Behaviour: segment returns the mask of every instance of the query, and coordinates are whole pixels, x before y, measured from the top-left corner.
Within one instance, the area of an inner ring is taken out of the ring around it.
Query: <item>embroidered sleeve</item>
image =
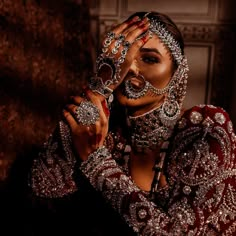
[[[149,201],[138,187],[136,187],[131,178],[124,174],[118,166],[116,162],[109,153],[107,149],[104,148],[102,152],[99,152],[92,156],[86,161],[81,164],[81,170],[84,174],[89,180],[92,185],[96,190],[101,191],[106,200],[111,204],[113,208],[121,214],[121,215],[133,229],[134,231],[139,233],[142,235],[153,235],[151,233],[159,233],[163,231],[159,228],[161,221],[163,226],[169,220],[166,214],[159,209],[158,209],[156,205]]]
[[[113,207],[139,235],[220,235],[233,235],[236,229],[236,189],[235,146],[236,139],[232,128],[232,124],[227,115],[223,110],[210,107],[206,109],[199,108],[188,113],[179,125],[181,126],[175,140],[175,148],[170,158],[173,158],[168,168],[171,187],[171,195],[167,207],[163,208],[157,202],[150,201],[145,194],[135,185],[130,177],[124,174],[110,154],[106,151],[98,153],[94,155],[81,165],[81,170],[88,179],[95,189],[102,192],[103,196]]]
[[[29,184],[33,191],[37,196],[51,198],[55,198],[62,197],[68,194],[75,192],[77,189],[76,185],[73,179],[73,173],[75,162],[75,158],[72,152],[71,144],[70,131],[68,126],[61,120],[57,128],[45,144],[42,151],[38,155],[36,159],[34,160],[29,179]]]

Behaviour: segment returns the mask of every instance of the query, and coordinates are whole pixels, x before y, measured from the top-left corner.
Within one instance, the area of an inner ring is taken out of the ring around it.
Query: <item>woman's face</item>
[[[120,104],[126,106],[129,112],[133,115],[139,115],[161,105],[163,102],[165,95],[156,95],[154,96],[148,93],[144,96],[140,98],[136,99],[131,99],[126,96],[123,92],[124,81],[131,79],[135,75],[142,75],[150,84],[159,89],[166,87],[170,80],[173,74],[173,62],[169,51],[159,39],[155,34],[137,53],[134,60],[131,65],[129,71],[126,76],[123,83],[116,89],[115,94]],[[135,85],[135,78],[132,80]]]

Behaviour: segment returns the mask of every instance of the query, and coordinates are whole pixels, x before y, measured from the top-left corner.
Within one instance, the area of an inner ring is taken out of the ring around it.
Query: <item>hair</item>
[[[177,26],[170,17],[162,13],[161,13],[153,11],[149,12],[137,12],[128,17],[129,20],[135,16],[139,16],[141,19],[145,17],[146,14],[148,14],[148,18],[152,18],[156,20],[162,24],[166,29],[173,37],[178,43],[180,47],[182,53],[184,56],[184,40],[182,35],[178,27]]]

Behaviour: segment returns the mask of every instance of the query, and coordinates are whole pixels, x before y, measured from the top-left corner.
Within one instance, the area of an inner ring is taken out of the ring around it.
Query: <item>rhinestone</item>
[[[215,121],[221,125],[223,125],[224,124],[226,120],[225,116],[221,113],[216,113],[214,117]]]
[[[203,117],[202,117],[201,113],[197,112],[198,111],[193,111],[190,116],[190,119],[193,124],[198,124],[202,121]]]
[[[229,134],[230,133],[234,132],[233,131],[233,125],[231,121],[229,121],[227,126]]]
[[[147,211],[144,209],[140,209],[138,213],[138,215],[140,219],[144,219],[147,215]]]
[[[189,195],[191,192],[191,188],[188,186],[184,186],[183,191],[184,194]]]

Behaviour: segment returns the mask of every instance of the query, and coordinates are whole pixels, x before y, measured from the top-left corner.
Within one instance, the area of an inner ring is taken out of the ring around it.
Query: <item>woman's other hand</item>
[[[97,61],[97,74],[99,78],[102,78],[104,84],[108,85],[109,88],[113,90],[118,87],[123,80],[125,76],[129,70],[131,64],[135,57],[137,52],[148,40],[151,36],[149,35],[148,31],[150,24],[148,18],[141,19],[137,16],[132,19],[126,21],[120,24],[114,28],[109,32],[103,41],[102,53],[98,56]]]
[[[73,146],[76,153],[82,161],[87,160],[88,156],[98,148],[102,146],[106,137],[108,130],[109,111],[107,107],[106,100],[100,98],[102,97],[98,95],[89,90],[86,90],[86,99],[78,96],[72,98],[72,102],[66,106],[66,108],[63,112],[63,114],[70,127],[71,130]]]

